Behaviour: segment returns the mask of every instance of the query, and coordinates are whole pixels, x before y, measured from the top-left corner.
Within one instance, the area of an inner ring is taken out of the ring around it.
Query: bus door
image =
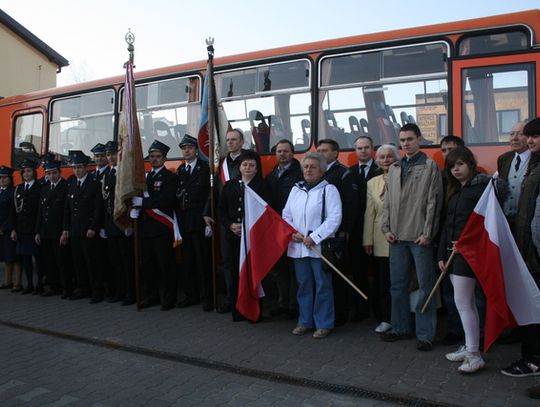
[[[13,131],[12,136],[12,157],[11,164],[14,168],[18,168],[24,159],[31,159],[37,161],[46,150],[46,123],[47,113],[45,107],[37,107],[23,110],[17,110],[12,117],[12,127]]]
[[[540,115],[539,99],[540,53],[528,53],[503,56],[471,58],[454,60],[452,66],[453,90],[453,133],[462,136],[467,146],[472,148],[481,166],[491,173],[496,170],[496,158],[508,149],[509,134],[513,125],[520,121],[528,120]]]

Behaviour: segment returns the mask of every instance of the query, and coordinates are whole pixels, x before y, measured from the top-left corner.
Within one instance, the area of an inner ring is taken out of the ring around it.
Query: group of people
[[[300,161],[295,159],[294,144],[283,138],[274,147],[277,163],[270,173],[263,178],[260,156],[254,151],[243,149],[244,133],[236,128],[226,135],[227,155],[222,161],[217,182],[217,220],[210,215],[210,164],[200,156],[197,140],[186,134],[180,143],[184,161],[174,174],[165,167],[169,147],[156,140],[147,151],[152,171],[146,175],[147,193],[133,199],[132,218],[139,219],[142,254],[142,307],[160,304],[163,311],[200,303],[204,311],[231,312],[234,322],[246,319],[237,309],[239,258],[244,211],[244,189],[248,185],[295,229],[288,248],[267,279],[273,283],[277,303],[268,313],[298,318],[292,333],[301,336],[314,329],[313,338],[321,339],[349,320],[361,320],[373,314],[378,324],[375,329],[383,341],[392,342],[416,335],[418,351],[431,351],[437,328],[436,301],[431,301],[424,312],[420,311],[435,283],[437,268],[450,274],[442,289],[448,316],[447,345],[465,339],[457,351],[445,355],[448,360],[461,362],[458,371],[471,374],[485,366],[480,353],[483,313],[482,292],[468,263],[456,252],[449,268],[446,263],[456,242],[490,178],[477,165],[475,157],[459,137],[447,136],[440,141],[445,163],[444,171],[420,149],[422,136],[417,124],[403,125],[398,135],[403,158],[395,145],[385,144],[375,149],[369,136],[359,136],[354,145],[358,163],[348,168],[338,160],[339,144],[330,138],[317,141],[317,152],[307,152]],[[106,300],[127,305],[134,303],[133,250],[133,230],[120,230],[113,220],[117,157],[117,143],[112,141],[92,148],[96,170],[87,169],[91,159],[81,151],[72,151],[69,158],[73,174],[65,181],[61,175],[61,163],[50,156],[43,159],[45,179],[37,179],[37,163],[26,159],[20,167],[22,183],[14,188],[11,168],[0,167],[0,207],[1,259],[6,265],[4,288],[47,296],[59,294],[66,299],[90,298],[91,304]],[[536,283],[540,284],[540,166],[540,118],[515,125],[510,136],[510,151],[500,156],[497,163],[502,204],[518,246]],[[522,345],[522,358],[501,372],[516,377],[540,374],[540,330],[538,324],[519,328]],[[225,290],[221,304],[214,304],[210,237],[219,234]],[[334,265],[349,277],[371,300],[364,300],[321,260],[321,250],[331,240]],[[183,238],[180,252],[173,250],[174,234],[166,220],[177,219]],[[33,257],[38,265],[38,284],[33,281]],[[410,298],[411,287],[417,288],[413,307]],[[22,270],[27,280],[23,290],[21,278]]]

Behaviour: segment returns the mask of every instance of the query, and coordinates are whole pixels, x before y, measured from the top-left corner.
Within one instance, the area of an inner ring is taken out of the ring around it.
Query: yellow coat
[[[384,190],[385,182],[385,175],[378,175],[367,182],[367,201],[364,221],[363,238],[363,245],[373,245],[373,254],[377,257],[389,257],[389,245],[384,236],[381,230],[383,206],[383,200],[381,199],[381,195]]]

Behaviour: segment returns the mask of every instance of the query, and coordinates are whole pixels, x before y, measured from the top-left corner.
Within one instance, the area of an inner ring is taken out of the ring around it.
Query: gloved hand
[[[131,228],[126,228],[124,231],[125,236],[128,237],[129,237],[133,235],[133,229]]]
[[[107,235],[105,229],[100,229],[99,234],[99,236],[103,239],[107,239]]]
[[[130,218],[132,219],[136,219],[138,218],[140,213],[140,209],[132,208],[130,211]]]
[[[209,238],[213,236],[213,232],[212,227],[207,225],[205,228],[205,237],[208,238]]]

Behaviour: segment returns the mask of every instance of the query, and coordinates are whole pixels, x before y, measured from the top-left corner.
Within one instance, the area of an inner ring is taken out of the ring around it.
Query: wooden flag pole
[[[367,295],[360,290],[351,280],[347,277],[333,264],[319,251],[313,247],[312,246],[311,250],[320,256],[323,261],[329,266],[343,279],[361,296],[366,300],[368,300],[368,299]]]
[[[421,310],[422,313],[424,313],[427,307],[435,293],[437,289],[440,285],[443,279],[447,272],[448,271],[443,271],[440,275],[436,282],[427,299]],[[447,270],[453,259],[455,254],[457,253],[456,251],[452,251],[451,255],[450,256],[445,265],[445,270]]]
[[[134,236],[133,234],[134,242],[134,265],[135,291],[137,311],[141,312],[141,306],[140,283],[140,250],[139,227],[139,223],[138,219],[133,219],[133,226]]]

